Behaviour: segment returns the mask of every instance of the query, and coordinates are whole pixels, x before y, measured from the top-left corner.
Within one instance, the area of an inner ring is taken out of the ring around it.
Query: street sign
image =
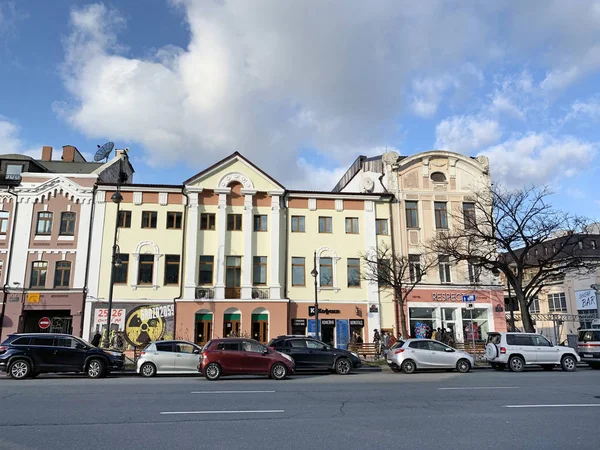
[[[27,296],[27,302],[30,303],[39,303],[40,301],[40,293],[28,293]]]
[[[40,329],[46,329],[50,327],[51,323],[50,319],[48,317],[44,317],[39,320],[38,325]]]
[[[463,302],[468,303],[475,302],[476,300],[476,295],[472,294],[470,295],[463,295],[462,298]]]

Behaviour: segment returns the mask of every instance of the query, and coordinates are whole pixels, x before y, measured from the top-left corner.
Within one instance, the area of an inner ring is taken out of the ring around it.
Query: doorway
[[[334,346],[335,337],[335,321],[330,319],[321,320],[321,340],[325,343],[329,345]]]
[[[72,317],[69,310],[47,310],[43,311],[39,310],[24,310],[23,329],[21,332],[28,333],[51,333],[72,334]],[[39,320],[44,317],[48,317],[51,323],[49,327],[45,329],[41,329],[39,326]]]
[[[252,314],[252,324],[251,328],[252,334],[252,338],[262,343],[266,343],[269,339],[268,334],[268,320],[269,318],[267,310],[263,308],[257,308]]]
[[[212,313],[196,313],[195,318],[195,328],[194,343],[199,345],[203,345],[207,343],[212,337],[212,321],[213,317]]]

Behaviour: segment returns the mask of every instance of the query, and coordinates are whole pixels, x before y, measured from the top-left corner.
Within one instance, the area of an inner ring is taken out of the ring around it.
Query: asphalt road
[[[576,373],[529,371],[519,374],[481,370],[465,374],[441,372],[404,375],[385,370],[379,373],[359,373],[346,376],[328,375],[304,375],[281,381],[248,377],[210,382],[198,377],[161,377],[146,379],[131,376],[98,380],[76,377],[42,376],[36,380],[14,381],[0,376],[0,449],[104,449],[113,447],[132,449],[327,449],[432,448],[455,449],[598,449],[600,445],[600,372],[581,368]]]

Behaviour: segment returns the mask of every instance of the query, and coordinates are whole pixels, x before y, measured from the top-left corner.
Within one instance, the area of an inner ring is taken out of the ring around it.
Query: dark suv
[[[97,348],[74,336],[63,334],[42,333],[44,334],[11,334],[0,346],[0,370],[7,372],[13,379],[23,379],[29,377],[37,377],[40,373],[63,372],[74,372],[85,373],[92,378],[100,378],[106,376],[110,370],[122,370],[124,365],[124,353]]]
[[[344,375],[350,373],[353,368],[358,368],[362,365],[358,354],[346,350],[338,349],[313,338],[301,336],[280,336],[271,340],[267,346],[272,349],[290,356],[294,359],[297,371],[308,370],[323,370],[334,371],[339,374]]]

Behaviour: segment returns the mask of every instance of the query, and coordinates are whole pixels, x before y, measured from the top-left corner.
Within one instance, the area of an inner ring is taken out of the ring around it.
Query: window
[[[139,262],[138,281],[138,285],[153,284],[154,259],[154,255],[150,254],[143,254],[139,256]]]
[[[360,259],[356,258],[348,258],[347,271],[348,287],[360,287]]]
[[[391,267],[391,263],[389,259],[380,259],[377,268],[378,272],[377,276],[378,280],[378,284],[381,286],[389,286],[392,272]]]
[[[128,272],[129,254],[119,254],[117,255],[119,262],[120,260],[121,265],[117,267],[116,265],[114,268],[114,284],[126,284],[128,277]]]
[[[9,212],[7,211],[0,211],[0,234],[6,234],[7,232],[8,226]]]
[[[386,219],[376,219],[376,234],[379,235],[388,235],[388,220]]]
[[[420,341],[416,340],[418,341],[413,341],[409,344],[409,348],[423,350],[429,350],[429,342],[427,341]]]
[[[321,343],[317,341],[310,340],[306,340],[306,347],[310,349],[319,350],[324,350],[326,347]]]
[[[434,202],[435,218],[436,229],[447,229],[448,227],[447,215],[446,202]]]
[[[450,347],[440,343],[431,341],[428,341],[429,350],[433,351],[444,352]]]
[[[142,214],[142,219],[141,228],[157,228],[157,212],[155,211],[143,211]]]
[[[468,267],[469,281],[471,284],[475,284],[480,283],[481,267],[480,267],[476,265],[474,260],[470,260],[469,262],[468,260]]]
[[[405,201],[405,208],[407,224],[407,228],[419,228],[418,215],[418,202],[414,201]]]
[[[226,351],[239,351],[239,343],[237,342],[220,342],[217,346],[217,350]]]
[[[431,174],[431,180],[434,182],[438,183],[442,183],[446,182],[446,177],[444,173],[440,172],[435,172]]]
[[[18,180],[21,178],[21,174],[23,167],[22,165],[16,165],[8,164],[6,168],[6,179],[14,180]]]
[[[56,337],[54,342],[54,346],[56,347],[75,348],[76,348],[76,343],[77,343],[74,339],[67,337]]]
[[[180,212],[167,212],[167,221],[166,228],[169,229],[182,229],[182,213]]]
[[[55,288],[67,288],[69,287],[71,268],[71,262],[67,261],[58,261],[55,266],[54,285]]]
[[[264,346],[256,342],[250,341],[243,341],[242,344],[242,350],[248,352],[256,353],[260,353],[262,354],[264,352],[265,348]]]
[[[123,228],[130,228],[131,226],[131,216],[132,212],[130,211],[119,211],[118,227]]]
[[[253,285],[266,285],[267,263],[267,256],[253,256]]]
[[[71,236],[75,234],[76,213],[72,212],[62,212],[61,215],[60,231],[60,235],[67,235]]]
[[[292,286],[305,286],[305,258],[301,257],[292,257]]]
[[[345,221],[345,225],[346,233],[349,234],[355,234],[359,233],[359,227],[358,218],[346,218]]]
[[[176,352],[180,353],[193,354],[196,348],[196,347],[190,344],[184,343],[176,343]]]
[[[421,281],[422,275],[420,261],[420,255],[413,255],[408,255],[409,267],[409,271],[410,281],[413,283]]]
[[[29,345],[40,346],[48,346],[52,347],[54,344],[54,338],[52,337],[32,337],[31,340],[31,344]]]
[[[36,232],[37,235],[51,235],[52,223],[53,213],[45,211],[43,212],[39,212],[38,215],[37,225]]]
[[[202,213],[201,216],[200,225],[200,229],[203,230],[215,230],[216,217],[214,213]]]
[[[165,285],[173,284],[174,285],[179,285],[180,255],[165,255]]]
[[[463,203],[463,219],[465,228],[473,228],[476,224],[475,203]]]
[[[199,267],[199,278],[198,285],[212,285],[213,283],[214,256],[200,256]]]
[[[48,264],[46,261],[34,261],[32,264],[32,268],[30,286],[32,288],[45,288],[46,280]]]
[[[265,215],[254,215],[254,231],[267,231],[267,216]]]
[[[540,303],[538,298],[536,296],[532,301],[529,307],[529,312],[533,314],[539,314],[540,312]]]
[[[319,233],[331,233],[332,231],[332,218],[330,217],[319,217]]]
[[[508,345],[523,346],[534,346],[534,342],[532,336],[523,334],[506,334],[506,341]]]
[[[173,351],[173,344],[171,343],[156,343],[155,346],[156,346],[156,350],[160,352],[168,352],[172,353]]]
[[[441,283],[451,283],[451,279],[450,260],[449,256],[439,256],[439,271],[440,279]]]
[[[333,287],[333,263],[332,258],[320,258],[319,263],[319,272],[320,286],[325,287]]]
[[[305,232],[305,217],[303,216],[292,216],[291,231],[294,232]]]
[[[306,348],[305,341],[302,339],[293,339],[287,341],[286,344],[287,347],[300,348]]]
[[[549,312],[566,312],[567,310],[566,298],[564,293],[558,293],[554,294],[548,294]]]
[[[228,214],[227,219],[227,230],[230,231],[241,231],[242,229],[242,214]]]

